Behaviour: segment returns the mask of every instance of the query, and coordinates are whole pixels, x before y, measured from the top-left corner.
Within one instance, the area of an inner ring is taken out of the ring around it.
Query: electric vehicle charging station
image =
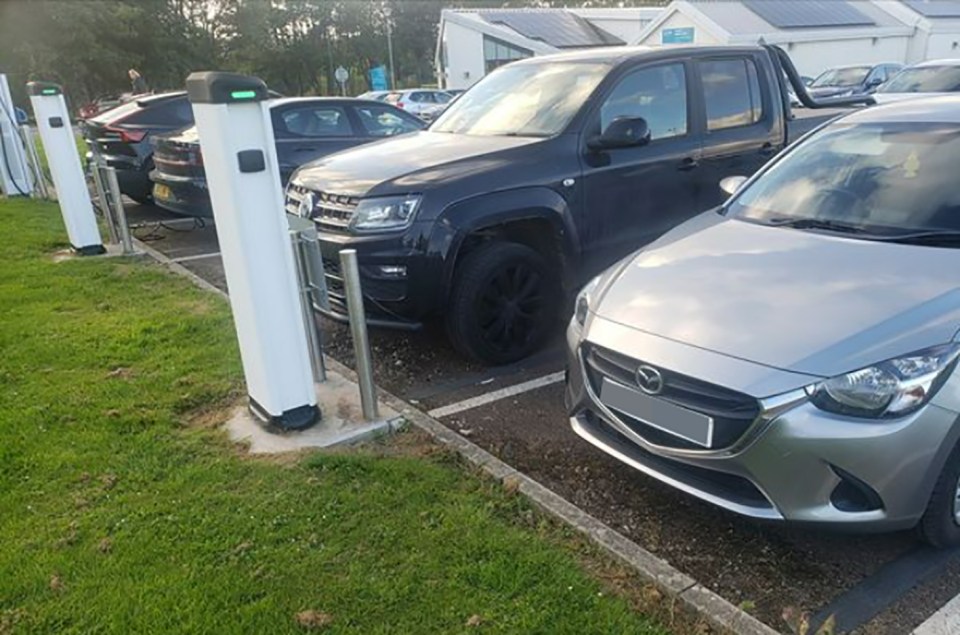
[[[34,184],[28,161],[28,157],[19,133],[20,125],[16,117],[16,111],[10,93],[6,75],[0,72],[0,188],[6,196],[32,196]]]
[[[68,111],[60,86],[52,83],[30,82],[27,86],[38,129],[46,154],[58,201],[71,245],[79,255],[95,255],[105,253],[80,160]]]
[[[223,72],[193,72],[185,82],[204,156],[205,171],[220,245],[221,255],[247,384],[250,410],[266,425],[284,430],[300,430],[313,425],[320,417],[317,401],[293,249],[289,236],[272,124],[267,106],[268,93],[266,84],[258,78]]]

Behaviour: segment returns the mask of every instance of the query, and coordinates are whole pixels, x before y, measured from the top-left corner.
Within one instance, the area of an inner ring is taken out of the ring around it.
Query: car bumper
[[[565,399],[572,429],[581,437],[608,454],[646,474],[687,493],[731,511],[757,519],[867,530],[892,530],[914,526],[924,511],[945,452],[954,443],[957,413],[932,404],[903,419],[879,423],[832,415],[811,405],[798,385],[777,397],[759,400],[763,408],[750,430],[728,447],[717,449],[677,449],[652,443],[628,424],[628,418],[602,404],[594,388],[583,357],[580,330],[573,324],[568,331],[569,358]],[[663,340],[648,349],[654,351],[643,361],[668,369],[671,359],[690,359],[684,345]],[[708,365],[721,375],[745,377],[740,368],[745,362],[701,350],[696,354],[713,356]],[[776,379],[786,386],[790,380]]]
[[[344,249],[356,249],[367,323],[373,326],[411,330],[421,329],[424,320],[437,310],[442,283],[440,260],[417,246],[425,243],[419,235],[421,229],[416,222],[411,229],[402,234],[360,236],[320,232],[319,239],[330,303],[330,309],[318,309],[320,313],[332,319],[343,322],[348,321],[344,282],[340,261],[340,252]],[[385,268],[402,268],[402,273],[388,272]]]
[[[204,180],[187,178],[179,179],[167,177],[154,171],[149,175],[153,185],[152,192],[154,202],[157,206],[180,215],[203,218],[212,218],[213,214],[209,193]]]

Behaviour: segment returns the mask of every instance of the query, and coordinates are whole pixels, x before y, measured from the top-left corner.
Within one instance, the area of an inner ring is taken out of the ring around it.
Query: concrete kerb
[[[687,607],[720,629],[739,635],[779,635],[777,631],[763,623],[589,514],[557,494],[396,396],[378,388],[378,398],[384,405],[397,412],[407,421],[430,435],[436,442],[455,451],[467,461],[499,481],[515,480],[521,493],[528,497],[538,507],[574,528],[622,562],[636,570],[640,575],[668,595],[679,598]],[[227,299],[226,293],[161,253],[134,239],[138,248],[171,270],[190,279],[196,285]],[[356,372],[331,358],[326,357],[328,368],[352,381],[356,381]]]

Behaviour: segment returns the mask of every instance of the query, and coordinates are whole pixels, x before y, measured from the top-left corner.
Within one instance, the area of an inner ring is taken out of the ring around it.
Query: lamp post
[[[386,25],[388,52],[390,79],[390,89],[395,90],[396,86],[392,40],[392,8],[389,2],[385,2],[383,15],[384,14]]]

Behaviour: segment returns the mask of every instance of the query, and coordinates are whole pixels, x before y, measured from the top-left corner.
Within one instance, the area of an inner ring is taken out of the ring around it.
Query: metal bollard
[[[363,414],[366,420],[371,421],[379,418],[375,385],[373,380],[372,365],[365,316],[356,250],[352,249],[340,250],[340,258],[351,331],[354,345]]]
[[[115,168],[106,166],[105,170],[115,213],[115,219],[119,230],[123,254],[128,255],[134,253],[132,242],[125,214]]]
[[[95,188],[99,202],[99,206],[104,216],[107,225],[111,244],[120,244],[120,242],[118,230],[114,212],[105,188],[103,182],[102,169],[96,160],[95,160],[91,170]]]
[[[20,129],[22,139],[26,149],[27,160],[31,167],[36,185],[42,198],[46,200],[51,199],[48,191],[46,177],[40,164],[39,157],[36,147],[33,132],[29,125],[23,124]]]
[[[313,313],[313,290],[308,272],[309,271],[305,251],[305,243],[299,231],[292,228],[289,232],[293,249],[298,281],[298,287],[301,297],[302,312],[313,373],[315,382],[326,382],[326,369],[323,357],[321,337]]]

